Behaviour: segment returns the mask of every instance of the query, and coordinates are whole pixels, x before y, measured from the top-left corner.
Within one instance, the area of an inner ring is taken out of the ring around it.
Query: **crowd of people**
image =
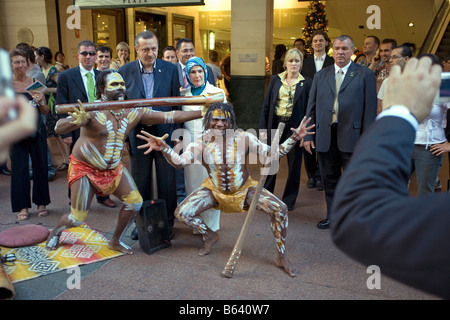
[[[247,210],[257,184],[249,175],[246,165],[230,163],[229,157],[244,158],[249,150],[238,150],[239,141],[245,141],[248,148],[267,154],[276,148],[260,141],[272,141],[274,131],[281,122],[286,125],[278,141],[280,156],[287,155],[289,173],[281,200],[273,195],[277,174],[268,176],[257,208],[270,215],[279,256],[275,262],[293,277],[296,273],[285,255],[288,211],[293,211],[299,193],[302,158],[308,176],[307,187],[325,191],[326,217],[316,225],[321,229],[334,228],[334,212],[343,213],[334,198],[343,199],[342,183],[361,138],[391,104],[393,94],[389,88],[398,83],[398,70],[406,69],[409,60],[416,62],[414,45],[407,43],[400,45],[393,39],[380,40],[375,36],[368,36],[364,41],[362,52],[355,50],[354,40],[348,35],[337,36],[332,42],[325,31],[316,31],[311,38],[312,54],[306,55],[304,40],[296,39],[292,49],[277,44],[270,80],[261,110],[259,129],[263,129],[260,139],[238,133],[225,137],[225,131],[237,129],[232,104],[225,99],[223,103],[212,105],[208,110],[203,106],[182,106],[85,111],[82,103],[97,101],[204,95],[220,92],[226,97],[230,90],[229,66],[224,66],[229,54],[220,62],[217,52],[211,50],[208,63],[196,55],[192,39],[178,39],[175,45],[164,49],[160,59],[158,38],[153,32],[143,31],[136,36],[134,45],[137,55],[136,61],[129,61],[130,47],[124,41],[117,44],[115,61],[111,47],[97,46],[90,40],[81,41],[77,48],[78,65],[70,69],[65,63],[62,51],[53,55],[48,47],[33,48],[21,42],[10,53],[14,90],[23,104],[23,97],[33,104],[35,116],[33,132],[12,143],[10,151],[11,165],[11,207],[20,222],[30,217],[29,209],[35,204],[39,216],[47,215],[50,202],[49,183],[56,171],[68,169],[70,213],[63,216],[48,238],[47,247],[55,250],[62,230],[83,223],[95,193],[98,202],[111,208],[118,205],[109,197],[114,194],[122,203],[116,230],[110,243],[111,248],[127,253],[133,253],[120,239],[132,223],[143,202],[154,197],[152,168],[155,164],[158,197],[165,200],[171,237],[175,237],[174,222],[176,218],[193,228],[194,233],[202,234],[204,243],[198,255],[206,255],[217,241],[220,227],[220,212]],[[418,183],[418,196],[434,194],[444,151],[449,152],[445,121],[448,104],[433,101],[431,112],[422,118],[411,112],[418,123],[409,169],[404,172],[408,182],[415,169]],[[79,102],[79,109],[62,116],[56,114],[54,105]],[[450,59],[441,62],[435,55],[427,54],[417,58],[425,57],[448,72]],[[58,147],[64,160],[58,166],[54,163],[50,145]],[[333,231],[334,237],[347,250],[351,250],[338,226]],[[127,143],[130,155],[130,171],[120,162]],[[47,87],[45,92],[27,90],[37,80]],[[189,131],[188,139],[177,135],[179,127]],[[179,142],[184,146],[182,155],[174,151]],[[227,165],[215,166],[216,158],[221,158]],[[223,79],[226,87],[220,88],[216,84]],[[196,157],[206,155],[206,159],[194,162]],[[211,138],[223,135],[224,141]],[[390,76],[393,69],[397,78]],[[30,175],[34,181],[31,189]]]

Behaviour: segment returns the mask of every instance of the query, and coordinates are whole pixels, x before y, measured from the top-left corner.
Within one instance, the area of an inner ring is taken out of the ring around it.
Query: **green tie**
[[[89,71],[86,75],[87,76],[87,80],[88,92],[89,102],[92,102],[96,100],[96,94],[94,80],[92,75]]]

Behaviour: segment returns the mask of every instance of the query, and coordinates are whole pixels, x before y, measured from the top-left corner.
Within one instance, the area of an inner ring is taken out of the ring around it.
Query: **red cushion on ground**
[[[49,234],[49,229],[45,227],[38,225],[34,225],[30,224],[11,228],[0,233],[0,245],[7,247],[13,247],[11,248],[26,246],[36,244],[46,240]]]

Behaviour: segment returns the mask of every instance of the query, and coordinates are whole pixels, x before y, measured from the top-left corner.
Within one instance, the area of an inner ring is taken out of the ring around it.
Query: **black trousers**
[[[304,165],[306,173],[307,173],[308,179],[313,179],[317,181],[317,180],[321,179],[318,161],[317,153],[315,149],[312,149],[312,154],[308,153],[309,152],[304,152]]]
[[[25,208],[31,208],[32,204],[47,206],[50,202],[48,178],[47,150],[46,131],[45,126],[40,125],[37,133],[34,138],[27,138],[12,145],[10,157],[11,159],[11,206],[13,212],[18,212]],[[31,184],[29,170],[29,160],[30,156],[33,172],[33,187],[31,188]],[[30,199],[31,190],[32,194]]]
[[[144,201],[148,200],[152,200],[153,188],[152,182],[153,176],[153,164],[155,164],[157,191],[157,198],[165,200],[169,225],[173,226],[175,217],[174,212],[177,206],[176,177],[176,169],[170,165],[164,157],[161,152],[152,151],[147,156],[142,153],[146,150],[143,150],[130,155],[130,164],[131,174]],[[161,136],[162,134],[156,130],[156,126],[152,126],[147,131],[156,136]],[[165,141],[171,145],[170,137]]]
[[[286,156],[288,163],[288,176],[283,193],[282,200],[289,208],[293,208],[295,205],[299,190],[300,185],[301,169],[303,150],[304,149],[299,147],[299,143],[298,141]],[[275,187],[276,181],[276,174],[268,176],[264,187],[269,191],[273,193]],[[281,136],[280,143],[282,143],[290,137],[292,133],[289,123],[287,123],[283,132]]]
[[[325,198],[327,207],[327,219],[329,219],[330,212],[334,194],[338,181],[341,176],[343,171],[348,164],[350,160],[352,153],[348,153],[339,151],[337,141],[337,124],[333,124],[331,127],[331,138],[330,147],[327,152],[318,152],[318,159],[322,181],[324,185]]]

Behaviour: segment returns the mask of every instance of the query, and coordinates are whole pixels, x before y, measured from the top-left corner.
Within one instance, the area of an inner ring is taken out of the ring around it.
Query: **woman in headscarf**
[[[206,65],[200,57],[191,57],[186,64],[186,71],[189,87],[181,91],[181,96],[195,96],[222,92],[225,98],[225,93],[223,89],[218,88],[208,82],[207,79],[208,75]],[[200,186],[208,176],[206,170],[201,163],[196,164],[192,164],[184,168],[186,193],[190,194]],[[196,140],[204,132],[203,123],[203,118],[185,122],[184,126],[190,135],[190,141],[182,141],[186,145]],[[211,209],[202,213],[202,218],[211,230],[215,231],[219,230],[220,211],[215,209]],[[181,107],[183,111],[201,110],[204,106],[198,106],[189,105]]]

